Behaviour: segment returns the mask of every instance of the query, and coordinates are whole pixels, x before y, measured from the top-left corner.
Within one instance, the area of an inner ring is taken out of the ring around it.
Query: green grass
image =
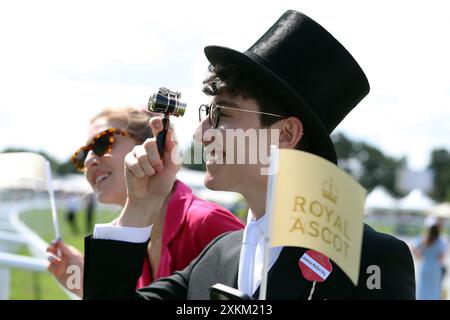
[[[68,300],[67,296],[62,290],[50,273],[37,273],[16,269],[12,269],[11,273],[10,296],[10,300]],[[41,210],[34,210],[22,213],[20,217],[23,222],[33,230],[39,234],[45,241],[50,242],[54,239],[54,233],[52,225],[51,211]],[[81,233],[77,234],[73,234],[67,221],[65,218],[62,209],[59,218],[61,235],[65,243],[72,245],[82,252],[84,252],[84,236],[87,234],[86,229],[86,216],[81,210],[76,216],[78,227]],[[108,222],[114,219],[118,214],[107,211],[97,211],[95,216],[94,223],[101,223]],[[24,255],[29,255],[28,248],[24,247],[18,253]]]

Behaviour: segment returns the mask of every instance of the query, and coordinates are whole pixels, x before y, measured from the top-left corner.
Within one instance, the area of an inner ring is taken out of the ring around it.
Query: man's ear
[[[274,128],[280,130],[279,141],[279,148],[285,148],[294,149],[297,145],[304,134],[304,130],[303,125],[300,119],[296,117],[289,117],[275,123]]]

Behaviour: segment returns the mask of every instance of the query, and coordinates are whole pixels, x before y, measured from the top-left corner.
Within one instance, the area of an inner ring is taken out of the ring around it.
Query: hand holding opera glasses
[[[183,116],[185,112],[186,108],[186,103],[180,101],[181,96],[181,92],[175,92],[163,87],[161,87],[158,92],[153,94],[150,98],[148,104],[148,110],[152,112],[161,113],[165,116],[162,118],[163,126],[163,130],[158,133],[157,140],[157,144],[159,153],[162,158],[164,149],[164,145],[168,128],[169,128],[170,121],[169,119],[170,115],[179,116]]]

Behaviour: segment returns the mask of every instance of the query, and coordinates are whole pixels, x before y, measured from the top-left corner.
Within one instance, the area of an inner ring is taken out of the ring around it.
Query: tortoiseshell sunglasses
[[[131,136],[130,134],[123,130],[115,128],[110,128],[101,132],[95,136],[89,144],[80,148],[72,155],[71,160],[75,168],[80,171],[83,171],[85,166],[85,161],[90,150],[91,150],[99,157],[103,155],[112,151],[112,147],[115,140],[114,138],[114,134],[119,134],[123,136]]]

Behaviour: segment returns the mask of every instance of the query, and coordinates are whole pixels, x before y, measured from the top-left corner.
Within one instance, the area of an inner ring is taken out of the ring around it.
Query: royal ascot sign
[[[278,170],[273,180],[272,199],[272,215],[271,246],[290,246],[303,247],[315,250],[327,256],[337,264],[347,275],[356,286],[358,280],[362,240],[364,207],[366,190],[343,171],[334,164],[320,157],[301,151],[286,149],[278,149]]]

